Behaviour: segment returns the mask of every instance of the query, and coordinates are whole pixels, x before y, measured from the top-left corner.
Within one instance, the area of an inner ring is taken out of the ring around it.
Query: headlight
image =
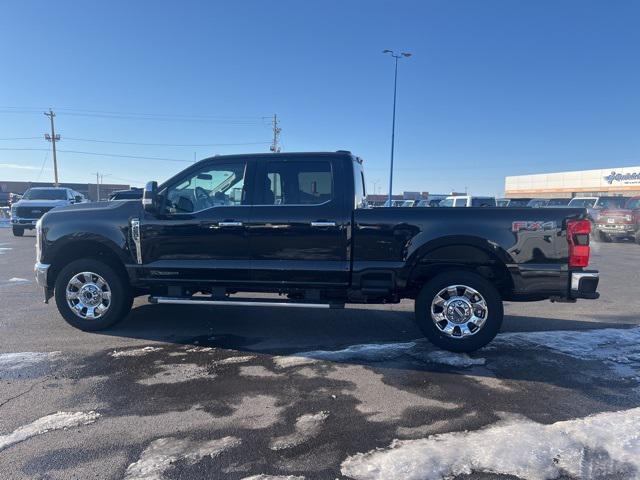
[[[17,216],[17,206],[12,206],[11,209],[11,216],[12,218]]]
[[[625,221],[630,222],[634,219],[633,218],[632,215],[628,214],[624,216]]]
[[[42,217],[36,223],[35,229],[36,231],[36,246],[35,244],[36,252],[36,262],[41,262],[42,258],[41,259],[42,253],[42,243],[43,239],[42,232]]]

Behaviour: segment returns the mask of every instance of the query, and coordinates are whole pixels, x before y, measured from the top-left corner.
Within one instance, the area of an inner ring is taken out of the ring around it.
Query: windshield
[[[496,202],[494,198],[472,198],[471,206],[476,207],[494,207],[496,206]]]
[[[67,200],[67,194],[66,190],[62,189],[30,189],[24,194],[23,199],[28,200]]]
[[[569,204],[570,200],[571,199],[563,198],[556,198],[554,199],[550,199],[547,205],[550,206],[565,206]]]
[[[610,209],[623,208],[627,198],[621,197],[615,197],[613,198],[600,198],[598,202],[598,206],[605,209]]]
[[[568,206],[572,207],[576,207],[591,208],[595,205],[596,199],[574,198],[569,202]]]

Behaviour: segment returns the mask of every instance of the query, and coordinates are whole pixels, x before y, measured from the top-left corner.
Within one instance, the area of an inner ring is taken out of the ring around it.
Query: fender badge
[[[557,227],[557,223],[554,221],[513,221],[512,224],[512,232],[529,231],[538,231],[555,230]]]

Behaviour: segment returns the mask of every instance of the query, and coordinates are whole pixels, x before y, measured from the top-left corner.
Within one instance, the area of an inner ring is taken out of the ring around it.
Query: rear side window
[[[636,199],[633,199],[628,202],[625,208],[634,210],[636,209],[640,209],[640,198]]]
[[[466,207],[467,200],[464,198],[454,199],[454,207]]]
[[[276,161],[266,163],[266,177],[263,181],[262,204],[269,205],[318,205],[330,201],[333,197],[333,178],[330,161],[322,161],[304,162],[298,161]]]

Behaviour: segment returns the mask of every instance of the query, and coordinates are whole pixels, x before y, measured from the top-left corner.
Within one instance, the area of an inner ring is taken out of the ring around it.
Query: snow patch
[[[70,428],[93,423],[100,417],[99,413],[92,411],[87,412],[59,412],[41,418],[27,425],[20,427],[9,434],[5,435],[0,435],[0,451],[1,451],[15,444],[26,440],[32,437],[46,433],[50,431]]]
[[[146,346],[148,347],[137,348],[128,350],[115,350],[109,354],[114,358],[129,357],[134,357],[146,355],[146,354],[155,352],[163,350],[161,347]]]
[[[30,283],[30,280],[18,277],[13,277],[8,280],[11,283],[19,283],[17,284],[26,283]]]
[[[62,353],[58,351],[52,352],[21,352],[0,354],[0,379],[17,378],[30,376],[47,367],[52,362],[58,359]]]
[[[0,255],[4,254],[13,249],[10,247],[0,247]]]
[[[612,328],[581,331],[548,331],[509,333],[499,335],[488,348],[499,349],[501,345],[520,348],[524,347],[539,346],[551,349],[578,359],[602,361],[611,367],[621,377],[634,378],[640,380],[640,327],[621,329]]]
[[[194,353],[195,352],[210,352],[215,350],[215,348],[211,347],[201,347],[195,346],[186,349],[186,352]]]
[[[215,378],[216,374],[209,374],[208,369],[199,365],[191,363],[184,364],[178,364],[160,365],[160,371],[152,376],[144,379],[138,380],[138,383],[145,385],[172,384],[189,381],[202,378]]]
[[[212,364],[217,365],[227,365],[245,363],[250,361],[257,357],[253,356],[239,356],[237,357],[230,357],[223,359],[217,360]]]
[[[549,425],[540,424],[527,419],[508,419],[489,427],[474,432],[458,432],[441,434],[418,440],[394,440],[388,448],[357,454],[347,458],[341,465],[342,475],[361,480],[399,478],[406,480],[424,480],[439,479],[478,472],[489,472],[536,480],[542,480],[567,475],[573,478],[602,478],[617,474],[625,478],[634,477],[640,469],[640,407],[628,410],[602,413],[584,418],[559,422]]]
[[[273,450],[281,450],[297,446],[317,436],[320,432],[325,421],[329,414],[324,411],[313,414],[306,414],[299,417],[296,421],[295,428],[295,432],[289,435],[276,438],[271,442],[270,448]]]
[[[164,478],[164,473],[171,468],[176,461],[183,460],[192,465],[207,457],[215,457],[225,451],[237,446],[241,443],[240,439],[230,436],[203,442],[188,439],[166,438],[161,438],[154,441],[143,451],[138,461],[128,466],[124,476],[125,480],[160,480]]]
[[[287,368],[300,366],[312,364],[317,362],[317,360],[295,355],[297,356],[282,356],[274,357],[273,361],[277,368]]]

